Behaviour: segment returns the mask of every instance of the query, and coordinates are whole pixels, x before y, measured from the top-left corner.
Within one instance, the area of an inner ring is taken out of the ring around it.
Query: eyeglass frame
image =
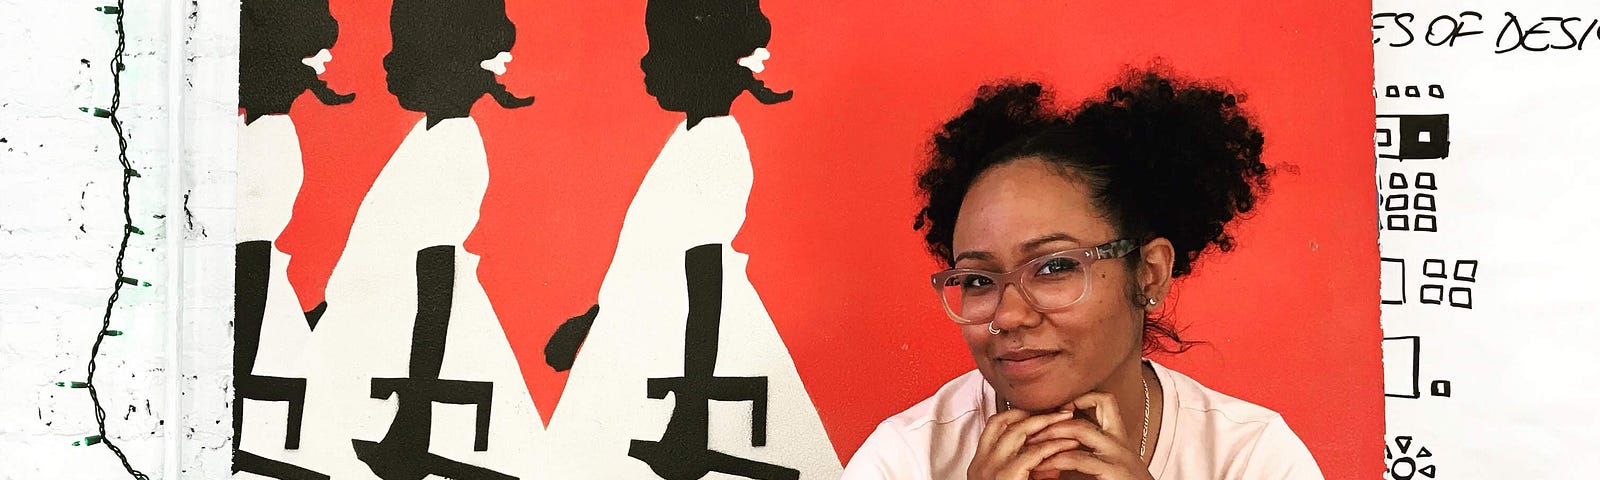
[[[1063,257],[1079,259],[1085,271],[1097,261],[1124,257],[1142,248],[1145,243],[1131,238],[1124,238],[1110,241],[1093,247],[1070,249],[1042,255],[1028,261],[1013,270],[1004,273],[972,268],[950,268],[930,275],[932,286],[947,315],[959,325],[979,325],[993,322],[994,313],[989,314],[991,320],[977,321],[966,320],[952,310],[943,292],[945,282],[955,275],[968,274],[981,274],[991,279],[1000,287],[998,291],[1003,296],[1006,287],[1015,285],[1022,298],[1031,308],[1042,313],[1057,313],[1065,310],[1087,298],[1091,290],[1092,283],[1086,273],[1084,290],[1078,298],[1059,307],[1041,308],[1022,281],[1025,275],[1041,266],[1041,262]]]

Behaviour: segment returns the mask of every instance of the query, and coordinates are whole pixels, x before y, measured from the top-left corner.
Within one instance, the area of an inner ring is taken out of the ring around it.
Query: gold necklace
[[[1144,414],[1143,425],[1141,431],[1141,441],[1139,453],[1140,459],[1143,460],[1145,455],[1148,432],[1150,413],[1150,401],[1148,384],[1143,375],[1142,368],[1140,373],[1144,396]]]

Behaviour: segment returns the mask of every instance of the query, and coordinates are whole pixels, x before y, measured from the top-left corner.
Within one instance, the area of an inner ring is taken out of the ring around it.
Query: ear
[[[1168,239],[1159,237],[1140,247],[1136,278],[1136,292],[1157,300],[1157,305],[1142,305],[1147,309],[1153,309],[1159,307],[1169,291],[1172,279],[1172,271],[1175,259],[1175,249]]]

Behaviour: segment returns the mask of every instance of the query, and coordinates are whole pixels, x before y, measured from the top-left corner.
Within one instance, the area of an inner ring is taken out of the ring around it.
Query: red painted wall
[[[1179,285],[1171,310],[1190,337],[1211,343],[1162,361],[1216,389],[1280,411],[1308,445],[1329,478],[1368,478],[1379,472],[1383,428],[1375,203],[1373,182],[1370,14],[1366,3],[1249,1],[1155,2],[967,2],[822,2],[766,0],[762,6],[774,25],[767,71],[758,76],[777,90],[795,89],[795,100],[769,108],[743,98],[733,107],[748,141],[756,175],[746,223],[734,247],[751,254],[750,274],[796,362],[842,459],[848,459],[878,421],[909,406],[973,365],[954,327],[942,316],[925,278],[939,266],[925,254],[911,223],[916,207],[911,179],[930,131],[962,108],[980,83],[1000,77],[1024,77],[1053,84],[1064,101],[1098,95],[1123,66],[1161,56],[1181,75],[1222,80],[1243,92],[1267,136],[1266,161],[1283,168],[1260,212],[1243,224],[1237,250],[1202,261],[1197,274]],[[644,91],[638,60],[645,50],[644,2],[512,2],[509,15],[519,28],[509,73],[500,78],[516,93],[539,98],[533,107],[504,111],[485,98],[474,111],[489,154],[491,181],[478,227],[466,247],[483,258],[480,274],[544,418],[551,414],[567,378],[543,364],[542,347],[556,325],[593,305],[628,204],[641,178],[682,115],[661,111]],[[304,187],[280,246],[294,256],[290,274],[306,306],[314,305],[341,251],[361,197],[420,114],[403,110],[385,90],[381,58],[389,48],[387,2],[333,1],[342,31],[325,79],[338,90],[358,92],[356,103],[330,108],[305,95],[294,108],[306,164]]]

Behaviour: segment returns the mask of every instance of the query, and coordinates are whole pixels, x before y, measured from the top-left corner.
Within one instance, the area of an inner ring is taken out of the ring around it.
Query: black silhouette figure
[[[416,260],[418,302],[410,355],[409,378],[373,378],[371,388],[371,398],[385,399],[398,395],[399,409],[390,428],[381,441],[352,440],[357,457],[383,480],[421,480],[430,474],[453,479],[516,480],[513,476],[452,460],[429,452],[433,403],[476,405],[474,451],[487,451],[493,393],[493,383],[485,382],[440,379],[454,289],[455,246],[441,245],[419,250]]]
[[[338,35],[338,24],[329,11],[328,0],[243,0],[241,5],[239,87],[239,105],[245,112],[247,125],[263,115],[288,113],[293,102],[308,89],[325,105],[344,105],[354,100],[355,94],[338,94],[327,85],[310,66],[303,64],[301,60],[317,55],[321,50],[333,47]]]
[[[687,113],[688,128],[692,128],[705,118],[727,115],[733,101],[746,90],[764,104],[776,104],[792,99],[793,92],[775,92],[755,77],[752,71],[738,64],[738,60],[767,45],[771,36],[771,23],[761,11],[758,0],[649,0],[645,20],[649,49],[640,62],[647,92],[655,98],[664,110]]]
[[[767,377],[716,377],[714,373],[717,356],[722,298],[722,244],[706,244],[689,249],[684,257],[689,305],[686,330],[684,377],[647,379],[648,398],[662,399],[673,393],[674,411],[660,441],[632,440],[628,455],[643,461],[665,480],[696,480],[713,471],[762,480],[799,479],[798,470],[733,456],[709,449],[709,401],[752,401],[751,446],[764,446],[766,442],[767,406]]]
[[[751,70],[738,64],[738,60],[767,45],[771,36],[771,23],[761,11],[757,0],[650,0],[647,6],[646,21],[649,50],[640,61],[647,92],[656,98],[660,107],[669,111],[687,113],[687,128],[692,129],[706,118],[728,115],[734,100],[748,90],[758,101],[769,105],[791,100],[793,92],[775,92],[755,77]],[[598,312],[599,306],[595,305],[585,313],[568,319],[554,332],[545,349],[546,363],[558,372],[570,368]]]
[[[319,78],[314,70],[301,61],[335,45],[338,34],[338,23],[330,14],[327,0],[244,0],[241,4],[240,70],[239,105],[245,112],[245,124],[250,124],[264,115],[287,114],[295,100],[308,89],[326,105],[346,104],[354,100],[355,94],[338,94]],[[309,326],[314,329],[327,306],[323,303],[304,313]]]
[[[495,79],[495,74],[481,67],[481,63],[511,49],[515,42],[515,26],[506,15],[504,0],[394,0],[391,13],[392,50],[383,59],[389,92],[396,96],[404,109],[426,113],[428,129],[445,119],[467,117],[474,103],[485,94],[491,95],[503,108],[517,108],[532,105],[533,97],[516,97]]]
[[[253,370],[257,357],[268,289],[272,246],[271,242],[260,240],[236,244],[235,328],[233,414],[233,473],[243,471],[269,477],[288,480],[327,480],[328,476],[307,469],[240,450],[243,421],[243,400],[288,402],[288,415],[284,449],[298,449],[305,402],[306,379],[300,378],[288,378],[253,375]]]

